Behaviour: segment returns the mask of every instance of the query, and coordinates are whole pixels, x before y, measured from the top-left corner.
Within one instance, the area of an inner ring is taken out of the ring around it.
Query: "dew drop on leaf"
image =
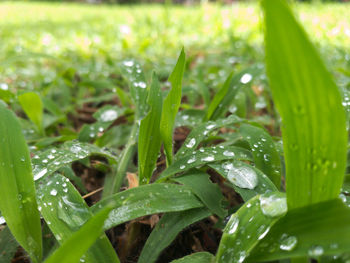
[[[239,167],[237,167],[231,166],[228,172],[227,176],[229,181],[237,186],[241,188],[252,189],[253,189],[257,186],[258,182],[258,178],[256,172],[251,168],[243,166]]]
[[[276,217],[281,215],[287,212],[287,205],[286,198],[276,193],[274,193],[270,194],[264,195],[260,197],[260,203],[261,209],[264,215],[271,217]]]
[[[192,138],[186,145],[187,148],[192,148],[196,143],[196,139],[194,138]]]
[[[228,157],[232,157],[235,156],[234,152],[228,151],[227,150],[223,152],[223,155]]]
[[[280,242],[280,249],[284,251],[291,251],[296,247],[297,243],[297,238],[294,236],[283,236]]]
[[[241,77],[240,81],[242,84],[246,84],[250,82],[252,79],[252,75],[248,73],[246,73]]]
[[[232,216],[226,226],[226,230],[228,233],[229,234],[233,234],[235,233],[237,229],[239,224],[239,220],[237,216],[236,215],[232,215]]]
[[[308,251],[308,255],[311,257],[318,257],[323,255],[324,251],[323,247],[318,245],[315,245],[311,247]]]

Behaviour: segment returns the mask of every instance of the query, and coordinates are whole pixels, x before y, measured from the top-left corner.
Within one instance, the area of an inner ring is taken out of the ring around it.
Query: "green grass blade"
[[[182,49],[175,67],[168,80],[171,84],[172,88],[165,99],[163,105],[163,109],[161,118],[160,129],[168,164],[172,164],[173,154],[173,131],[175,120],[176,115],[180,106],[181,101],[182,87],[182,80],[185,68],[185,62],[186,64],[184,49]]]
[[[151,90],[150,88],[148,99],[148,103],[151,107],[150,111],[145,118],[141,121],[139,133],[138,144],[138,161],[139,181],[141,184],[148,183],[151,177],[156,164],[157,159],[159,154],[161,143],[160,127],[160,123],[162,111],[162,99],[159,82],[155,73],[154,72],[152,79]]]
[[[216,171],[227,180],[228,185],[232,187],[242,197],[244,201],[247,201],[255,196],[259,194],[265,194],[263,193],[278,191],[278,190],[272,181],[263,173],[258,169],[248,164],[235,160],[222,163],[215,163],[207,165]],[[247,182],[240,182],[243,178],[240,177],[245,177]],[[252,181],[256,181],[256,185],[254,188],[255,183],[253,182],[249,184],[248,180]],[[238,168],[238,173],[236,172]]]
[[[95,215],[88,221],[76,232],[53,253],[44,263],[59,263],[63,262],[68,263],[75,263],[79,262],[84,253],[89,249],[99,237],[103,231],[103,224],[112,208],[111,206],[106,206],[105,208]]]
[[[233,262],[244,262],[250,253],[256,246],[268,233],[270,229],[278,220],[282,216],[287,212],[287,204],[285,196],[279,192],[264,194],[266,195],[257,196],[248,202],[245,203],[236,213],[232,215],[224,230],[220,243],[216,257],[216,262],[220,263]]]
[[[193,168],[220,161],[233,159],[240,160],[252,160],[251,152],[241,147],[231,146],[219,147],[213,146],[215,147],[201,148],[198,151],[194,151],[190,154],[178,159],[171,165],[165,170],[161,173],[157,181],[163,181],[169,177],[177,173],[184,172],[192,168]]]
[[[186,155],[188,155],[193,152],[193,150],[197,149],[201,142],[209,136],[212,131],[219,129],[226,126],[241,122],[242,120],[236,116],[232,115],[231,114],[228,118],[222,119],[215,121],[209,121],[202,124],[196,127],[191,132],[187,137],[181,148],[180,148],[175,157],[175,159],[181,158]]]
[[[171,261],[171,263],[212,263],[215,261],[215,257],[211,254],[207,252],[198,252],[185,257],[183,257],[183,258]]]
[[[6,227],[0,231],[0,263],[10,263],[13,258],[14,257],[19,245],[16,240],[11,233],[8,227]]]
[[[93,217],[93,214],[74,186],[70,183],[68,179],[59,174],[54,174],[49,177],[44,178],[37,183],[38,195],[38,201],[41,213],[51,231],[54,235],[59,244],[63,245],[68,240],[89,220]],[[89,250],[85,253],[85,262],[93,263],[94,262],[105,263],[120,262],[114,251],[114,249],[105,234],[103,237],[99,238]]]
[[[264,129],[246,124],[242,124],[240,128],[240,132],[245,140],[247,140],[250,145],[254,159],[254,162],[257,168],[261,170],[265,174],[268,176],[278,189],[280,189],[282,172],[281,171],[281,164],[280,157],[278,153],[273,140],[271,137]]]
[[[40,97],[37,93],[33,92],[27,92],[18,96],[18,100],[22,107],[22,108],[31,121],[35,124],[37,128],[40,133],[44,134],[43,123],[43,105],[42,101]]]
[[[99,211],[106,204],[114,200],[115,206],[105,224],[105,230],[120,224],[142,216],[158,213],[181,211],[204,206],[191,191],[189,187],[173,184],[152,184],[148,185],[144,185],[121,192],[102,200],[94,205],[91,209],[95,213]]]
[[[166,213],[159,221],[149,237],[148,238],[139,258],[138,263],[151,263],[155,262],[163,250],[171,244],[172,242],[181,231],[188,226],[207,217],[209,217],[212,213],[208,209],[204,208],[196,208],[190,210],[182,211],[178,212]]]
[[[301,257],[305,256],[317,259],[318,257],[328,255],[339,255],[345,252],[350,252],[350,241],[349,237],[350,233],[350,209],[339,199],[327,201],[288,211],[287,215],[278,222],[270,231],[262,243],[257,246],[249,259],[250,262],[269,261],[287,258]]]
[[[265,31],[267,71],[269,77],[272,94],[283,123],[282,130],[286,168],[286,188],[289,208],[299,207],[318,202],[336,198],[339,194],[343,179],[345,169],[347,137],[345,112],[342,106],[340,93],[325,66],[314,47],[308,39],[305,32],[297,22],[286,2],[282,0],[263,0],[262,3],[265,14]]]
[[[59,169],[68,165],[75,161],[84,159],[89,156],[96,155],[108,158],[109,162],[116,163],[116,157],[111,153],[109,151],[103,150],[96,146],[91,144],[74,141],[70,141],[63,144],[62,148],[55,148],[53,147],[40,153],[36,155],[32,158],[34,179],[36,181],[53,173]]]
[[[210,179],[208,174],[198,171],[194,171],[179,177],[176,177],[173,179],[174,181],[189,187],[192,191],[205,205],[205,206],[215,214],[222,218],[228,213],[222,208],[222,201],[224,198],[222,194],[218,185],[212,183]]]
[[[21,129],[19,122],[14,114],[4,106],[0,105],[0,136],[1,140],[0,151],[0,208],[2,215],[5,218],[6,222],[12,233],[21,246],[27,251],[34,262],[40,262],[42,255],[42,244],[40,218],[36,202],[35,189],[28,148]]]

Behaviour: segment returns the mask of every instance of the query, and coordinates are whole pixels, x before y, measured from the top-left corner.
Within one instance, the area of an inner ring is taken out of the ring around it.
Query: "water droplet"
[[[56,157],[54,155],[50,154],[47,156],[49,159],[54,159]]]
[[[241,77],[240,81],[242,84],[246,84],[250,82],[252,79],[252,75],[248,73],[246,73]]]
[[[239,224],[239,220],[237,216],[236,215],[232,215],[230,219],[225,228],[225,231],[229,233],[229,234],[233,234],[235,233],[237,229]]]
[[[181,170],[185,169],[185,165],[181,165],[180,168]]]
[[[288,237],[283,237],[280,242],[280,249],[286,251],[291,251],[296,247],[297,243],[297,238],[294,236],[286,236]]]
[[[50,192],[50,195],[55,196],[57,195],[57,190],[56,189],[52,189]]]
[[[227,150],[223,152],[223,155],[228,157],[232,157],[235,156],[234,152],[228,151]]]
[[[210,162],[215,160],[215,157],[210,155],[208,156],[207,156],[201,159],[201,161],[206,162]]]
[[[113,110],[114,109],[110,109],[102,113],[100,117],[103,122],[107,122],[114,121],[116,118],[117,120],[118,115],[117,111]]]
[[[186,145],[187,148],[191,148],[196,144],[196,140],[197,139],[194,138],[190,139],[190,140]]]
[[[263,214],[270,217],[276,217],[281,215],[287,212],[287,205],[286,198],[283,196],[277,193],[270,193],[264,195],[260,197],[260,204]]]
[[[315,245],[311,247],[308,251],[308,255],[311,257],[318,257],[323,255],[324,251],[323,247],[318,245]]]
[[[227,176],[229,181],[237,186],[241,188],[252,189],[253,189],[257,186],[258,182],[258,178],[256,172],[251,168],[245,166],[237,167],[231,166],[228,172]]]
[[[270,230],[270,227],[267,227],[264,231],[264,232],[259,235],[258,240],[260,240],[264,238]],[[262,229],[266,227],[264,226],[263,226]]]
[[[189,164],[193,163],[197,160],[195,159],[197,158],[193,157],[191,158],[186,162]]]
[[[131,60],[127,61],[124,61],[123,64],[125,66],[130,67],[134,66],[134,62]]]

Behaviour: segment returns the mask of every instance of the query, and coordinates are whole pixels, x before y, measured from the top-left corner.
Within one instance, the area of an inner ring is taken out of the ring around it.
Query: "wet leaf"
[[[40,97],[37,93],[33,92],[27,92],[18,96],[18,100],[22,107],[24,111],[31,121],[35,124],[37,128],[40,133],[44,133],[43,126],[43,105],[42,101]]]
[[[192,254],[183,258],[171,261],[171,263],[211,263],[215,262],[215,257],[211,254],[207,252],[199,252]]]

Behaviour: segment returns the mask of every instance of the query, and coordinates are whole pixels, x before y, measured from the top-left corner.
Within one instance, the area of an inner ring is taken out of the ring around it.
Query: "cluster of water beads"
[[[254,169],[242,164],[242,165],[235,163],[235,165],[232,163],[227,162],[222,165],[222,166],[225,170],[227,173],[227,179],[232,183],[237,186],[241,188],[250,189],[254,189],[258,184],[258,178],[257,174]]]

